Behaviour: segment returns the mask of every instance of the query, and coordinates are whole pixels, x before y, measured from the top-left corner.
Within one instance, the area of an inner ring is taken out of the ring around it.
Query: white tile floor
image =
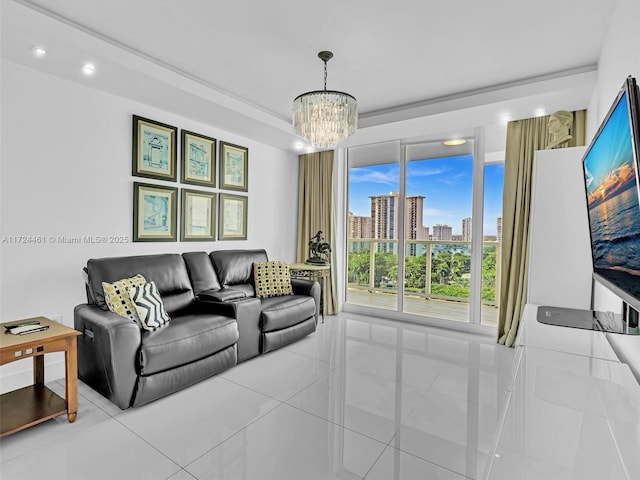
[[[122,411],[81,382],[77,422],[68,425],[65,415],[0,440],[0,477],[4,480],[52,479],[91,480],[295,479],[480,479],[495,438],[498,419],[513,362],[514,350],[496,344],[493,338],[343,313],[326,319],[312,335],[292,345],[241,364],[206,381],[142,407]],[[53,381],[51,388],[63,393],[62,383]]]

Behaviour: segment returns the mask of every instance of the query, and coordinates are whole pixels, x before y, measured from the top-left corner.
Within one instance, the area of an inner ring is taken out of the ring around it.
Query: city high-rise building
[[[472,238],[472,219],[471,217],[467,217],[462,220],[462,241],[469,242],[471,242]]]
[[[429,236],[424,234],[426,233],[423,224],[423,216],[424,196],[418,195],[406,197],[405,206],[405,240],[426,240]],[[415,243],[409,243],[408,248],[408,255],[415,256],[420,252],[424,251],[424,248]]]
[[[423,240],[427,238],[424,235],[423,216],[424,198],[426,197],[419,195],[406,197],[405,206],[405,238],[408,240]]]
[[[397,225],[398,201],[398,192],[392,192],[388,195],[370,196],[371,204],[371,238],[378,239],[397,239]],[[395,251],[393,243],[377,243],[377,251],[387,252],[388,251]]]
[[[371,196],[371,238],[380,239],[398,239],[398,192],[392,192],[388,195]],[[418,195],[405,197],[405,238],[408,240],[426,240],[428,237],[428,232],[423,225],[423,218],[424,196]],[[388,251],[392,250],[391,244],[384,244],[380,243],[378,251]],[[410,254],[415,254],[415,243],[410,248]]]
[[[436,224],[433,228],[433,240],[439,241],[440,240],[452,240],[452,227],[447,225],[441,224]]]
[[[497,216],[496,223],[497,239],[496,237],[497,242],[502,242],[502,216],[498,217]]]
[[[357,216],[350,212],[348,214],[348,239],[368,239],[371,235],[371,217],[365,216]],[[370,250],[371,247],[369,242],[357,242],[351,241],[349,251],[352,253],[356,253],[365,250]]]
[[[365,216],[357,216],[350,212],[349,211],[348,216],[349,239],[370,238],[371,232],[371,217]]]

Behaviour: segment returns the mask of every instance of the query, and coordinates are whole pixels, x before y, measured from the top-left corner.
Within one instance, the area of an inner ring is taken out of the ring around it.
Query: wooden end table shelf
[[[33,358],[34,385],[29,386],[0,395],[0,438],[66,413],[69,423],[75,422],[77,414],[77,337],[82,333],[43,317],[27,319],[0,324],[0,365],[30,357]],[[60,397],[44,385],[44,355],[48,353],[65,351],[65,399]],[[36,319],[43,325],[49,325],[48,330],[21,335],[15,335],[5,331],[4,326],[23,322]]]

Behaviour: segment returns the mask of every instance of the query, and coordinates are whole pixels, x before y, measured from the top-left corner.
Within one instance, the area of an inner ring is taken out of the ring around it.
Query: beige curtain
[[[503,206],[502,255],[502,278],[500,288],[500,305],[497,338],[499,343],[509,346],[514,345],[519,323],[527,298],[527,291],[529,248],[530,209],[534,152],[538,150],[544,150],[549,143],[548,122],[549,116],[533,118],[510,122],[507,128]],[[564,147],[585,145],[586,110],[573,112],[573,125],[570,131],[572,138]]]
[[[327,316],[337,313],[337,304],[334,267],[335,263],[335,235],[333,174],[334,166],[334,150],[314,153],[299,156],[299,183],[297,257],[297,262],[304,262],[309,256],[308,242],[318,231],[322,231],[325,241],[331,245],[331,274],[329,278],[325,279],[323,289],[323,311]]]

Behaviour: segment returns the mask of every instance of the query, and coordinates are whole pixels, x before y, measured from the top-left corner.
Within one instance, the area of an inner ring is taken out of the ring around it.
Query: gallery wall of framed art
[[[234,192],[248,192],[248,148],[185,129],[181,129],[178,136],[178,127],[133,114],[132,151],[132,176],[171,183],[151,183],[133,182],[133,242],[247,240],[248,195],[239,195]],[[224,192],[230,189],[234,194]]]

